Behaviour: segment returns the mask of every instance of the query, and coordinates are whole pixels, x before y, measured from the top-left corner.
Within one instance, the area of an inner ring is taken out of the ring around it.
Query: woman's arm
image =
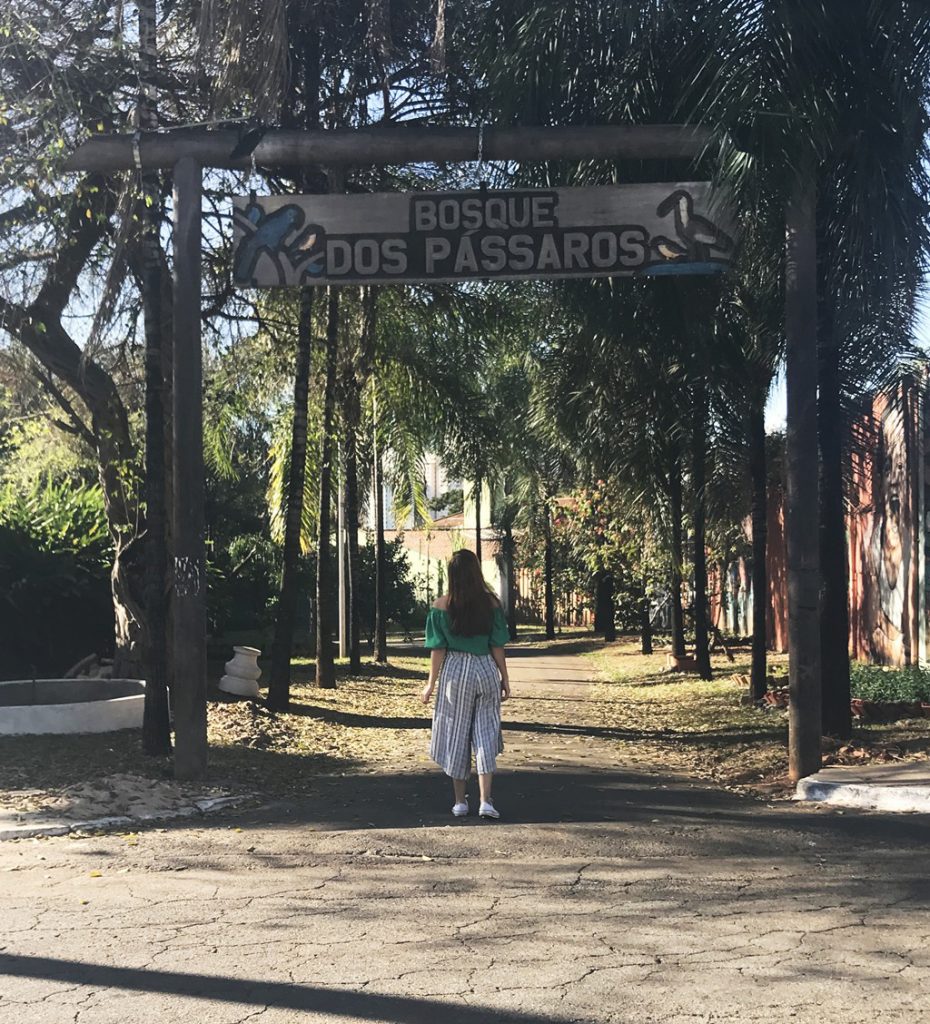
[[[431,698],[446,655],[446,648],[431,648],[430,668],[427,686],[424,689],[421,694],[421,699],[424,704],[428,704]]]
[[[490,649],[492,656],[499,670],[501,677],[501,699],[506,701],[510,696],[510,689],[508,669],[507,667],[505,649],[502,647],[492,646]]]

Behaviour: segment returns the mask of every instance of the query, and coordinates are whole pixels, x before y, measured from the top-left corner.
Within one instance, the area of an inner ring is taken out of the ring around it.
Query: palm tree
[[[333,444],[333,430],[336,396],[336,379],[339,339],[339,289],[330,285],[327,298],[327,321],[320,462],[316,597],[316,685],[320,688],[335,688],[335,676],[332,642],[333,636],[333,610],[329,601],[332,579],[331,522]]]
[[[293,400],[292,426],[287,463],[286,507],[282,557],[282,573],[274,630],[268,697],[268,705],[275,710],[286,710],[290,697],[290,667],[298,594],[298,565],[305,522],[308,440],[308,408],[313,342],[313,289],[305,288],[300,293]]]
[[[843,393],[875,374],[874,350],[862,345],[862,325],[887,320],[882,358],[907,343],[916,284],[928,250],[926,203],[927,92],[930,75],[930,13],[924,4],[903,0],[877,4],[859,0],[840,9],[832,5],[706,0],[696,13],[719,40],[708,64],[714,68],[711,87],[699,89],[695,109],[724,128],[739,125],[739,142],[749,154],[725,150],[727,175],[738,198],[748,202],[762,187],[785,199],[789,224],[789,258],[786,282],[786,327],[788,331],[789,451],[789,585],[795,610],[789,623],[794,703],[806,703],[804,752],[792,741],[794,775],[819,765],[820,647],[823,642],[824,728],[848,735],[848,635],[842,483]],[[825,585],[822,627],[818,614],[820,552],[807,550],[817,471],[808,442],[816,422],[812,396],[819,376],[823,498],[820,508]],[[851,326],[845,354],[836,340]]]
[[[767,569],[767,524],[769,507],[768,466],[765,411],[771,384],[783,353],[781,308],[784,301],[781,267],[769,257],[783,229],[781,210],[770,203],[757,206],[755,218],[741,241],[741,254],[724,301],[716,342],[726,352],[722,364],[727,381],[720,392],[719,415],[734,425],[736,458],[746,464],[750,483],[752,607],[752,643],[750,694],[753,700],[761,700],[767,688],[767,621],[769,583]]]
[[[142,174],[142,195],[136,202],[133,220],[142,223],[140,283],[143,306],[145,342],[145,456],[146,548],[145,588],[146,631],[145,703],[143,722],[143,750],[150,755],[163,756],[171,752],[168,692],[169,669],[168,576],[168,446],[167,379],[171,356],[170,280],[160,238],[163,205],[161,201],[162,188],[157,171]],[[157,12],[154,0],[138,4],[139,29],[140,85],[138,119],[140,128],[151,132],[157,128]]]

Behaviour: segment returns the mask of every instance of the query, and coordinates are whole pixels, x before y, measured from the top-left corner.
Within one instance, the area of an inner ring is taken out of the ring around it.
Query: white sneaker
[[[479,816],[484,818],[499,819],[500,815],[491,802],[482,801],[479,808]]]
[[[469,812],[469,806],[467,801],[454,804],[452,811],[453,815],[457,817],[467,816]]]

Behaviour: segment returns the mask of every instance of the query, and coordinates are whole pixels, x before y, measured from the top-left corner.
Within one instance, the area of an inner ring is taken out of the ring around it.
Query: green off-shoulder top
[[[509,639],[509,629],[501,607],[495,607],[493,618],[491,633],[472,636],[462,636],[452,632],[448,613],[443,609],[431,606],[426,624],[425,646],[430,649],[439,648],[481,655],[490,654],[490,647],[504,647]]]

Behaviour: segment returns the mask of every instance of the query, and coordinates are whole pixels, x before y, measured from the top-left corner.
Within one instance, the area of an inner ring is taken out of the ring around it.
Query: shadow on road
[[[0,974],[12,977],[39,979],[89,987],[158,994],[219,1002],[281,1008],[352,1019],[390,1021],[400,1024],[435,1024],[439,1019],[446,1024],[488,1024],[490,1011],[496,1024],[559,1024],[564,1018],[457,1004],[436,1000],[341,990],[325,987],[180,972],[128,968],[46,957],[0,954]]]

